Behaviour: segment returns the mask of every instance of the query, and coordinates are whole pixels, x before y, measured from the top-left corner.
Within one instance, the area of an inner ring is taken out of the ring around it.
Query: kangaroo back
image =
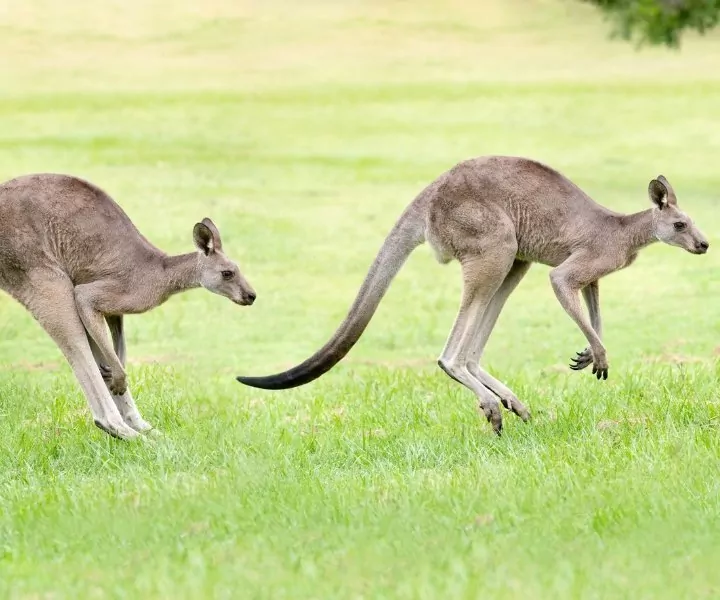
[[[0,185],[0,270],[7,272],[14,270],[25,270],[44,265],[61,270],[78,284],[106,273],[124,271],[140,261],[161,254],[137,229],[123,210],[107,193],[90,183],[76,177],[58,174],[34,174],[15,178]]]

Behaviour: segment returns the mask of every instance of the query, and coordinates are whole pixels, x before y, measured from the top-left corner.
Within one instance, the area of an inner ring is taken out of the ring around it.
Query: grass
[[[169,252],[188,251],[194,222],[211,215],[259,296],[248,310],[199,290],[177,297],[152,313],[127,319],[130,382],[143,414],[167,434],[149,443],[120,443],[93,427],[85,402],[58,351],[22,307],[0,296],[0,598],[130,597],[365,598],[696,598],[717,596],[720,522],[718,363],[720,324],[713,301],[720,291],[717,209],[720,89],[718,35],[689,39],[682,52],[634,49],[607,39],[607,29],[593,8],[572,0],[453,2],[284,3],[184,2],[71,3],[34,0],[5,6],[1,15],[0,178],[36,171],[64,171],[87,177],[112,193],[147,237]],[[438,266],[426,246],[417,251],[396,280],[367,332],[344,362],[312,385],[277,394],[240,387],[234,374],[262,374],[292,365],[322,345],[342,318],[382,240],[405,205],[432,179],[463,158],[490,153],[526,154],[558,167],[603,204],[628,213],[647,207],[646,182],[663,172],[713,246],[702,258],[658,245],[645,250],[631,268],[603,280],[601,294],[611,377],[606,383],[564,366],[586,343],[552,296],[545,267],[535,266],[509,301],[486,351],[486,366],[515,390],[535,414],[528,426],[506,413],[506,434],[497,440],[477,413],[472,396],[434,367],[457,308],[460,288],[457,265]]]

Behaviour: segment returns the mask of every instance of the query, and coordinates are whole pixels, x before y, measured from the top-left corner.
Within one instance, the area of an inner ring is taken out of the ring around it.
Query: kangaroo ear
[[[677,200],[676,195],[672,187],[668,181],[663,175],[659,175],[656,179],[663,184],[668,192],[668,204],[673,205],[677,205]]]
[[[212,232],[209,227],[203,223],[196,223],[193,230],[193,234],[194,242],[199,251],[203,252],[205,256],[207,256],[216,250],[215,249]]]
[[[648,188],[648,193],[651,201],[661,210],[668,205],[669,191],[663,182],[658,178],[650,181]]]
[[[206,217],[202,219],[201,223],[207,227],[211,231],[213,240],[214,249],[218,251],[222,250],[222,243],[220,234],[218,229],[214,223],[211,219]]]

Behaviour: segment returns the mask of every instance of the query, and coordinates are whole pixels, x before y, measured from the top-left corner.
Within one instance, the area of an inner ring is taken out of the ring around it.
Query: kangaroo
[[[710,245],[691,219],[678,208],[676,195],[666,178],[660,176],[650,182],[648,190],[653,207],[633,215],[618,214],[596,203],[577,186],[553,168],[529,159],[506,156],[485,156],[461,162],[428,185],[405,210],[385,240],[348,313],[331,339],[314,355],[290,370],[266,377],[236,377],[239,382],[258,388],[280,390],[307,384],[327,372],[343,358],[360,338],[391,282],[413,250],[427,240],[441,264],[456,259],[461,265],[463,289],[459,311],[438,364],[446,374],[475,393],[481,409],[497,434],[502,430],[502,416],[498,401],[527,422],[531,413],[510,389],[479,366],[479,360],[505,302],[535,261],[551,267],[550,282],[559,302],[587,339],[589,346],[577,354],[571,365],[576,371],[591,365],[597,378],[608,379],[608,361],[602,339],[598,279],[631,264],[641,249],[658,240],[703,255]],[[588,308],[589,320],[583,313],[579,297],[581,290]]]
[[[70,365],[89,403],[95,425],[116,438],[131,439],[154,428],[141,417],[127,385],[125,370],[126,352],[123,315],[143,313],[165,302],[171,295],[201,286],[240,305],[251,305],[257,294],[239,271],[238,266],[223,253],[220,232],[208,217],[193,226],[195,252],[170,257],[155,247],[139,232],[119,205],[101,189],[79,178],[57,174],[32,174],[12,179],[0,185],[0,286],[28,310],[59,347]]]

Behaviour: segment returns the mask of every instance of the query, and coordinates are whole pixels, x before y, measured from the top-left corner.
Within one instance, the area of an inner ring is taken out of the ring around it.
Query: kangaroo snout
[[[242,287],[240,291],[239,297],[233,300],[235,303],[242,306],[247,306],[251,305],[256,301],[257,295],[253,288],[247,284]]]
[[[695,250],[697,254],[702,254],[706,253],[709,247],[709,243],[707,241],[703,240],[695,243]]]

